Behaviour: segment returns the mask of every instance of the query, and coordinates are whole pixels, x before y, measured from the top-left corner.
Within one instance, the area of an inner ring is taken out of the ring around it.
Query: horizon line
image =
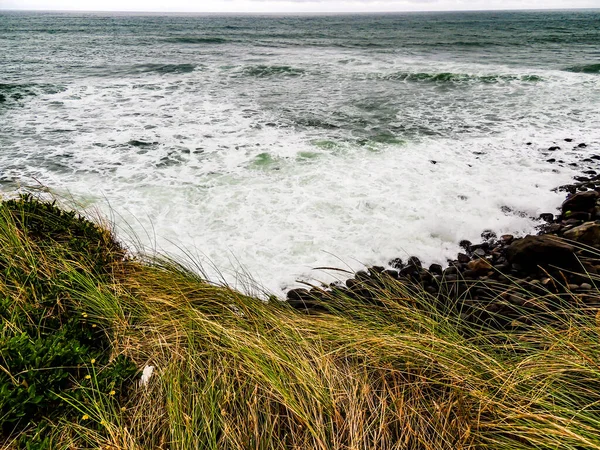
[[[438,9],[416,10],[397,10],[357,11],[269,11],[271,12],[259,11],[231,12],[227,11],[188,11],[142,10],[105,10],[99,9],[95,10],[77,9],[33,9],[5,8],[0,7],[0,12],[35,12],[44,13],[48,12],[63,13],[107,13],[142,14],[163,14],[172,15],[179,14],[242,15],[302,15],[339,14],[343,15],[350,14],[391,14],[408,13],[477,12],[523,12],[554,11],[586,11],[600,10],[600,7],[564,8],[527,8],[517,9],[513,8],[503,9]]]

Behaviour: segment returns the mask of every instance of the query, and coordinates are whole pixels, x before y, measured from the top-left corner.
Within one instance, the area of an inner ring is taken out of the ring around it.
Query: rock
[[[554,215],[551,213],[543,213],[539,215],[539,219],[544,221],[550,223],[554,220]]]
[[[458,269],[454,266],[450,266],[443,271],[444,275],[456,274],[458,273]]]
[[[578,225],[580,221],[586,221],[590,219],[591,215],[591,214],[586,212],[580,211],[575,211],[565,215],[567,217],[568,217],[567,223],[572,225],[574,224]]]
[[[550,151],[560,150],[561,148],[558,146],[552,146],[547,149]]]
[[[551,236],[546,235],[540,236],[530,236],[514,241],[507,249],[507,254],[509,262],[523,270],[529,271],[534,270],[539,266],[546,267],[551,266],[555,266],[566,269],[571,268],[576,268],[580,265],[574,252],[574,247]]]
[[[509,234],[505,234],[507,235],[503,235],[500,237],[501,241],[505,244],[509,244],[514,240],[514,236]]]
[[[581,148],[586,148],[587,146],[587,144],[583,143],[581,143],[576,147]]]
[[[293,301],[311,300],[312,298],[311,294],[310,293],[307,289],[301,288],[296,288],[298,289],[293,289],[287,292],[287,299]]]
[[[462,240],[459,242],[459,246],[465,250],[469,250],[472,244],[470,241],[466,240]]]
[[[497,235],[494,231],[487,229],[488,230],[484,230],[481,234],[481,238],[486,241],[487,241],[498,238],[497,237]]]
[[[441,265],[439,264],[431,264],[429,268],[429,272],[433,274],[436,274],[441,275],[443,270]]]
[[[568,239],[576,241],[583,244],[591,246],[596,248],[600,248],[600,224],[593,222],[588,222],[583,224],[569,230],[564,233],[564,237]]]
[[[394,279],[398,279],[399,273],[397,270],[389,269],[382,271],[383,274],[388,276]]]
[[[585,290],[590,290],[592,289],[592,285],[588,283],[583,283],[580,285],[580,289]]]
[[[555,158],[551,158],[547,160],[547,162],[552,163],[556,162],[556,159]]]
[[[307,289],[301,288],[289,290],[287,294],[287,298],[288,304],[292,307],[296,309],[303,310],[311,310],[320,309],[317,301],[315,295],[312,295]]]
[[[526,145],[530,146],[531,144],[532,146],[532,142],[527,142]]]
[[[562,203],[561,209],[563,213],[581,211],[587,212],[595,207],[596,200],[600,197],[600,193],[596,191],[588,191],[575,194],[571,196]]]
[[[484,249],[482,248],[476,248],[478,249],[474,250],[473,254],[476,256],[482,257],[486,255],[486,253]]]
[[[355,273],[355,278],[360,281],[366,281],[370,280],[370,276],[366,271],[362,270],[359,271]]]
[[[567,142],[571,142],[574,140],[571,138],[565,138],[564,141]]]
[[[431,163],[435,165],[436,163],[437,165],[437,161],[433,160],[430,160]]]
[[[421,268],[422,266],[420,259],[414,256],[411,256],[408,260],[408,265],[413,266],[417,268]]]
[[[491,266],[490,262],[484,259],[475,259],[477,260],[470,261],[467,265],[468,269],[471,271],[478,272],[476,273],[486,272],[491,269],[492,266]]]
[[[459,253],[457,258],[460,264],[461,263],[468,263],[471,259],[469,256],[463,253]]]
[[[404,265],[402,259],[398,258],[394,258],[388,263],[390,267],[397,269],[401,269]]]
[[[369,272],[374,275],[375,274],[380,274],[384,272],[385,268],[381,266],[373,266],[369,268]]]

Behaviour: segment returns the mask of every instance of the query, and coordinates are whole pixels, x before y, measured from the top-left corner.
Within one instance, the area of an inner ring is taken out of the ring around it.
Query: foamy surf
[[[9,193],[43,184],[59,196],[68,196],[90,208],[98,208],[116,219],[121,239],[133,241],[132,231],[145,247],[200,263],[211,278],[243,287],[247,274],[276,295],[304,280],[332,282],[336,274],[312,269],[327,266],[352,270],[415,254],[426,263],[441,263],[456,254],[461,238],[476,241],[483,230],[516,234],[534,231],[538,214],[555,210],[564,197],[551,189],[568,182],[577,171],[594,166],[570,166],[600,151],[600,81],[585,47],[566,43],[560,58],[553,47],[525,53],[517,41],[498,47],[485,27],[469,31],[473,43],[456,41],[456,17],[444,23],[443,14],[435,42],[445,33],[447,45],[432,45],[423,40],[419,19],[380,19],[388,34],[358,36],[354,19],[320,18],[321,33],[315,32],[313,23],[283,19],[278,23],[259,18],[174,19],[182,30],[175,36],[152,18],[119,18],[121,30],[138,27],[120,41],[100,41],[93,28],[81,36],[81,23],[93,22],[93,17],[67,16],[65,31],[49,42],[42,32],[30,32],[18,52],[6,54],[7,96],[19,90],[33,92],[0,104],[0,159],[2,190]],[[19,69],[21,53],[29,54],[32,62],[28,72]],[[39,53],[40,44],[56,46],[53,59]],[[198,25],[209,23],[214,33],[196,33]],[[79,58],[72,56],[75,46],[88,53]],[[517,22],[515,27],[531,27],[530,21]],[[78,45],[89,39],[94,45]]]

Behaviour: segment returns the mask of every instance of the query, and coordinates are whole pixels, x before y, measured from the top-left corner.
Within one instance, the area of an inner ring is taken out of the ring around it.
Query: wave
[[[193,72],[197,65],[185,63],[183,64],[146,64],[133,66],[133,72],[139,73],[152,72],[162,74],[169,74],[188,73]]]
[[[222,44],[227,42],[227,40],[223,38],[218,37],[194,36],[182,36],[178,37],[174,37],[166,39],[167,42],[171,42],[187,44]]]
[[[43,84],[27,83],[23,84],[13,83],[0,83],[0,105],[21,101],[28,97],[34,97],[41,94],[55,94],[64,90],[64,88],[60,86],[47,84]]]
[[[565,69],[564,70],[568,72],[580,73],[593,74],[600,74],[600,63],[596,63],[594,64],[584,65],[580,65],[569,67]]]
[[[542,81],[542,77],[535,75],[477,75],[446,72],[436,73],[414,72],[398,72],[391,74],[382,76],[383,79],[395,81],[420,82],[453,83],[468,83],[477,82],[491,84],[503,82],[519,81],[524,82],[537,82]]]
[[[303,75],[305,72],[305,70],[288,66],[276,66],[259,65],[255,66],[250,66],[243,69],[243,75],[261,78],[265,78],[275,76],[280,76],[295,77]]]

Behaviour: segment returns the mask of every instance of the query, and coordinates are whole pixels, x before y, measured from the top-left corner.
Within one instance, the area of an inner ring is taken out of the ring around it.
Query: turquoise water
[[[125,240],[131,228],[145,244],[217,266],[228,281],[235,282],[242,267],[272,291],[291,286],[297,277],[327,277],[311,267],[346,264],[354,268],[415,252],[428,261],[444,262],[461,238],[476,239],[483,228],[514,233],[530,231],[536,223],[528,217],[556,208],[561,196],[549,190],[585,167],[569,166],[600,149],[600,10],[549,12],[422,13],[383,15],[311,16],[234,16],[19,13],[0,13],[0,181],[6,193],[46,186],[53,192],[112,213]],[[559,166],[545,161],[551,157],[565,162]],[[589,144],[585,149],[574,148],[580,141]],[[549,157],[552,144],[562,147]]]

